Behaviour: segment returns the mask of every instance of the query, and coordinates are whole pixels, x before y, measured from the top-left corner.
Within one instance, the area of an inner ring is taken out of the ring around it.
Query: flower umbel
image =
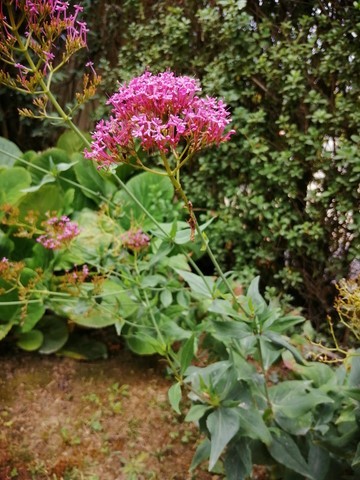
[[[134,229],[134,228],[127,231],[121,235],[121,240],[124,247],[134,251],[139,251],[148,247],[150,240],[149,236],[140,229]]]
[[[56,217],[57,216],[50,217],[50,214],[48,214],[48,220],[44,221],[42,225],[45,229],[46,233],[42,235],[37,238],[37,242],[38,242],[48,249],[55,250],[63,248],[67,246],[73,238],[80,234],[80,230],[77,223],[73,222],[66,216]]]
[[[129,156],[136,156],[136,144],[140,142],[141,148],[146,151],[159,151],[163,154],[171,153],[179,163],[190,158],[192,154],[209,146],[227,141],[234,131],[225,132],[225,128],[231,122],[230,115],[222,101],[211,97],[201,98],[197,95],[201,90],[198,81],[188,76],[175,76],[173,72],[168,71],[156,75],[146,72],[141,76],[133,79],[127,84],[121,85],[118,91],[109,99],[108,104],[112,105],[112,114],[108,120],[99,122],[94,133],[91,149],[85,152],[85,157],[94,159],[99,165],[104,167],[121,162],[129,162]]]

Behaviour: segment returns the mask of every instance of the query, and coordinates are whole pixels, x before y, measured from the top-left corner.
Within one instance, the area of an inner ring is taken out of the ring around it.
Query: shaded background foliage
[[[205,93],[223,97],[230,107],[237,133],[231,142],[200,156],[186,171],[184,184],[202,219],[215,215],[219,218],[208,228],[216,254],[225,268],[235,270],[244,283],[255,274],[260,274],[264,285],[269,285],[293,295],[297,304],[305,307],[308,315],[319,325],[331,308],[335,291],[334,280],[349,276],[353,260],[359,257],[359,192],[360,162],[358,150],[359,100],[359,37],[360,3],[349,0],[331,1],[250,0],[246,1],[224,0],[179,1],[132,0],[114,1],[96,0],[83,2],[90,28],[89,49],[74,67],[68,84],[59,79],[59,95],[65,98],[78,82],[77,73],[84,59],[90,58],[101,68],[104,80],[97,116],[105,114],[102,98],[116,90],[116,81],[125,81],[149,67],[154,73],[169,68],[180,74],[194,75],[200,79]],[[21,101],[17,95],[2,92],[3,134],[20,144],[22,148],[40,148],[40,138],[51,141],[50,130],[24,122],[20,131],[12,109]],[[82,129],[92,128],[93,116],[88,108],[79,120]]]

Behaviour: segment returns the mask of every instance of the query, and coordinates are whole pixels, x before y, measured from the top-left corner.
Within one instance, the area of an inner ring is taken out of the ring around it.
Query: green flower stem
[[[1,302],[1,306],[7,306],[22,305],[32,303],[42,303],[42,299],[33,299],[29,300],[23,300],[13,301]]]
[[[268,389],[266,376],[266,372],[263,359],[262,348],[259,336],[257,338],[257,345],[259,356],[260,365],[262,370],[262,372],[264,379],[264,388],[266,400],[268,407],[271,413],[273,411],[272,406],[272,405]]]
[[[196,216],[193,210],[192,204],[187,197],[181,185],[180,181],[176,178],[171,170],[170,166],[165,155],[162,155],[162,159],[167,173],[176,191],[180,196],[184,202],[186,208],[188,209],[190,217],[189,223],[191,228],[195,229],[199,235],[202,239],[207,253],[216,270],[223,281],[225,285],[232,297],[234,301],[234,303],[243,313],[248,314],[245,310],[240,304],[228,280],[223,272],[212,251],[207,240],[205,240],[197,221]]]

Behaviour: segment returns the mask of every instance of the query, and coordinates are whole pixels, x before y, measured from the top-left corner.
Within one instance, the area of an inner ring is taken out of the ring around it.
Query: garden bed
[[[11,479],[24,480],[36,479],[67,480],[176,479],[181,480],[195,478],[199,480],[217,479],[216,475],[200,470],[192,477],[188,471],[195,448],[197,432],[170,409],[167,398],[167,391],[171,383],[166,379],[163,365],[153,358],[134,357],[128,352],[120,349],[110,355],[109,359],[90,362],[80,362],[65,358],[3,351],[0,355],[1,376],[0,383],[1,410],[0,415],[1,434],[0,439],[0,479],[5,480]]]

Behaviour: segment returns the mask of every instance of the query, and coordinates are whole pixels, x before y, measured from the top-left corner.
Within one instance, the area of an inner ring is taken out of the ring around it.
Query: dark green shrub
[[[234,125],[238,133],[231,143],[220,147],[217,154],[202,155],[198,160],[200,168],[189,168],[185,183],[193,202],[218,219],[210,228],[217,255],[226,267],[236,269],[244,281],[255,273],[260,273],[265,284],[284,287],[306,306],[309,313],[319,323],[319,314],[329,309],[334,295],[333,280],[347,275],[352,259],[359,255],[358,227],[359,223],[359,156],[357,152],[359,113],[359,60],[356,52],[359,46],[356,28],[360,12],[358,2],[336,1],[326,6],[319,1],[301,2],[251,1],[242,9],[243,2],[227,1],[184,2],[123,2],[123,15],[128,15],[129,23],[117,39],[121,45],[117,69],[110,62],[105,70],[106,90],[114,89],[116,80],[124,81],[148,67],[154,71],[171,68],[178,72],[195,74],[200,77],[207,93],[221,95],[232,108]]]

